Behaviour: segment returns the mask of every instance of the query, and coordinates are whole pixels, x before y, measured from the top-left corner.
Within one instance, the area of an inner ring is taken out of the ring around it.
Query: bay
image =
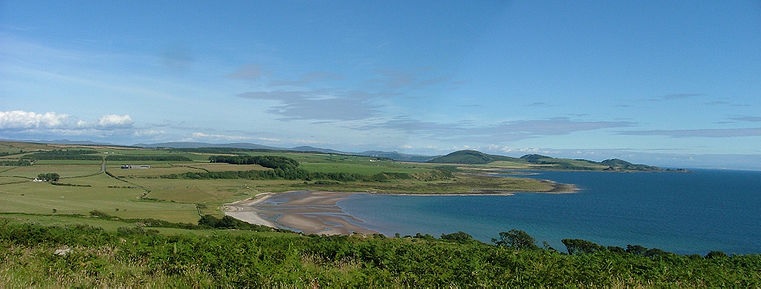
[[[561,251],[566,250],[561,241],[565,238],[585,239],[606,246],[638,245],[683,254],[703,254],[716,250],[731,254],[761,253],[761,171],[695,170],[688,173],[670,172],[644,173],[584,172],[572,171],[548,171],[532,172],[530,177],[575,184],[582,190],[571,194],[520,193],[510,196],[432,196],[361,194],[353,195],[338,203],[344,211],[364,221],[367,227],[390,236],[397,233],[401,235],[430,234],[438,237],[442,234],[463,231],[484,242],[497,238],[499,233],[513,229],[524,230],[537,239],[538,245],[546,244]]]

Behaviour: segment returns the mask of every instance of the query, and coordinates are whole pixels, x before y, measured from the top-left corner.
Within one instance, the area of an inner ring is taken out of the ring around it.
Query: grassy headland
[[[528,178],[499,178],[473,173],[472,169],[483,169],[483,166],[401,162],[371,157],[335,154],[253,150],[226,148],[178,149],[149,149],[129,147],[63,145],[2,142],[0,148],[0,192],[4,202],[0,203],[0,213],[58,214],[75,214],[86,215],[94,209],[124,218],[147,217],[177,222],[194,223],[203,214],[221,215],[219,208],[222,204],[251,197],[263,192],[278,192],[296,190],[317,190],[352,192],[449,194],[462,193],[548,192],[573,190],[572,186]],[[274,159],[276,164],[262,162],[226,163],[223,158]],[[33,182],[37,175],[55,173],[61,177],[57,182]],[[277,166],[277,161],[285,162],[284,166]],[[500,163],[491,168],[501,168]],[[219,161],[209,162],[216,157]]]
[[[761,286],[761,255],[729,256],[717,251],[704,256],[682,256],[640,246],[606,247],[581,240],[564,240],[568,250],[538,247],[529,236],[501,234],[494,244],[481,243],[461,231],[437,237],[426,235],[400,237],[370,236],[307,236],[244,223],[221,215],[220,205],[269,192],[297,190],[322,190],[343,192],[418,193],[480,193],[569,191],[574,187],[537,179],[492,177],[485,172],[513,169],[559,168],[536,156],[521,160],[497,158],[485,163],[408,163],[379,158],[325,153],[305,153],[217,148],[195,149],[150,149],[108,146],[79,146],[0,142],[0,253],[0,284],[12,288],[39,287],[320,287],[627,287],[729,287],[756,288]],[[620,162],[598,165],[576,160],[573,166],[586,165],[602,170]],[[58,175],[55,182],[34,180],[42,175]]]

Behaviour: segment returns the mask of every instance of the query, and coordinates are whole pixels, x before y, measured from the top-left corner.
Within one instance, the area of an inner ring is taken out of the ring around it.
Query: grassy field
[[[556,184],[543,181],[523,178],[493,178],[480,175],[482,169],[526,168],[512,163],[496,163],[489,166],[477,165],[460,167],[461,172],[445,176],[434,164],[398,162],[367,157],[331,154],[240,150],[232,150],[213,153],[189,150],[145,149],[126,147],[57,145],[9,142],[0,142],[1,160],[13,161],[41,156],[38,152],[52,151],[61,154],[72,152],[72,158],[35,159],[32,166],[0,166],[0,213],[17,213],[47,215],[88,215],[90,211],[97,210],[122,218],[155,218],[174,222],[195,223],[202,214],[223,215],[219,207],[223,204],[252,197],[264,192],[278,192],[294,190],[326,190],[344,192],[411,193],[469,193],[531,191],[552,191]],[[384,181],[349,181],[269,179],[168,179],[163,176],[196,173],[272,170],[259,165],[240,165],[208,162],[209,156],[221,154],[260,156],[282,156],[298,161],[301,169],[312,172],[369,176],[391,174],[391,179]],[[34,178],[43,173],[57,173],[61,177],[57,185],[45,182],[33,182]],[[156,158],[181,158],[185,161],[157,161]],[[133,165],[132,169],[123,169],[121,165]],[[76,159],[83,154],[91,159]],[[409,177],[395,178],[396,174]],[[142,165],[150,167],[137,168]]]

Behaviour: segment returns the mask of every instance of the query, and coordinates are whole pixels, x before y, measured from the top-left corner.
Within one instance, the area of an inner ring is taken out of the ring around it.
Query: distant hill
[[[415,155],[411,154],[406,154],[395,152],[373,151],[367,151],[358,153],[358,155],[389,159],[397,161],[416,162],[427,162],[435,158],[434,156]]]
[[[608,170],[626,170],[649,171],[653,171],[660,170],[662,169],[657,167],[641,164],[633,164],[629,162],[623,160],[617,159],[609,159],[601,162],[601,164],[608,166]]]
[[[294,147],[289,149],[285,149],[283,150],[288,150],[300,152],[315,152],[333,154],[348,154],[348,153],[335,150],[315,147],[309,146],[301,146],[297,147]]]
[[[164,142],[166,143],[142,144],[136,144],[132,147],[155,148],[191,149],[234,149],[309,152],[362,156],[388,159],[398,161],[458,164],[487,164],[498,161],[506,161],[519,166],[524,163],[526,168],[543,169],[614,171],[687,171],[682,169],[664,169],[654,166],[639,164],[635,164],[619,159],[609,159],[599,162],[583,159],[556,158],[538,154],[528,154],[518,158],[483,153],[475,150],[461,150],[442,156],[429,156],[380,151],[368,151],[357,153],[344,152],[336,150],[307,146],[288,148],[275,147],[249,143],[236,143],[218,144],[199,142]],[[104,145],[113,146],[115,145],[85,141],[79,141],[59,140],[54,142],[48,141],[38,141],[39,144],[65,144],[88,145]],[[9,140],[0,140],[1,141],[9,142]]]
[[[164,142],[166,143],[142,144],[135,144],[134,146],[142,147],[147,148],[172,148],[183,149],[206,148],[214,147],[217,148],[236,148],[243,149],[266,150],[287,150],[287,149],[248,143],[239,143],[217,144],[208,143],[200,142]]]
[[[599,162],[592,161],[584,159],[575,159],[555,158],[547,156],[535,154],[529,154],[521,157],[520,159],[532,164],[543,165],[547,165],[554,168],[578,170],[598,170],[621,171],[658,171],[663,169],[653,166],[639,164],[635,164],[619,159],[610,159]]]
[[[486,154],[478,151],[470,150],[462,150],[443,156],[434,158],[427,162],[436,163],[475,164],[486,164],[498,161],[509,161],[517,163],[524,163],[536,168],[574,170],[595,170],[599,171],[603,170],[614,171],[660,171],[663,169],[653,166],[639,164],[635,164],[619,159],[611,159],[599,162],[583,159],[576,159],[556,158],[548,156],[536,154],[531,154],[525,155],[519,158],[515,158],[504,156]]]
[[[461,150],[448,154],[444,156],[437,157],[430,160],[427,162],[434,163],[444,163],[467,164],[485,164],[490,163],[496,161],[514,161],[519,160],[511,157],[487,154],[478,151],[472,150]]]
[[[166,143],[143,144],[136,144],[133,146],[148,148],[164,148],[187,149],[212,148],[230,148],[245,149],[262,150],[285,151],[310,152],[365,156],[390,159],[389,160],[415,162],[425,162],[431,160],[434,156],[429,156],[406,154],[395,152],[373,151],[368,151],[357,153],[346,152],[330,149],[307,146],[301,146],[290,148],[275,147],[249,143],[238,143],[218,144],[199,142],[164,142]]]

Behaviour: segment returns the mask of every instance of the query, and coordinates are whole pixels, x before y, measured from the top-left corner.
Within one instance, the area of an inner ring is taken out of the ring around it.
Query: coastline
[[[378,234],[379,232],[370,228],[364,221],[343,211],[338,202],[356,194],[386,194],[373,192],[349,192],[307,191],[290,191],[279,193],[263,193],[247,199],[223,205],[222,209],[226,215],[249,223],[310,234],[330,235],[369,234]],[[392,194],[403,196],[512,196],[519,193],[532,193],[530,192],[522,192],[491,190],[466,193],[438,193],[418,194],[414,193],[402,194]],[[561,190],[538,193],[555,194],[575,193],[579,190],[572,185]]]
[[[251,198],[223,205],[222,209],[225,215],[230,216],[236,219],[244,221],[252,224],[268,226],[269,227],[277,228],[276,224],[264,219],[260,217],[256,210],[253,206],[268,199],[274,193],[263,193]]]
[[[291,230],[308,234],[333,235],[346,235],[355,233],[366,234],[377,234],[378,232],[368,228],[363,221],[343,211],[336,203],[356,193],[347,193],[320,191],[290,191],[281,193],[264,193],[252,198],[224,205],[223,210],[225,214],[245,222],[277,228]]]

